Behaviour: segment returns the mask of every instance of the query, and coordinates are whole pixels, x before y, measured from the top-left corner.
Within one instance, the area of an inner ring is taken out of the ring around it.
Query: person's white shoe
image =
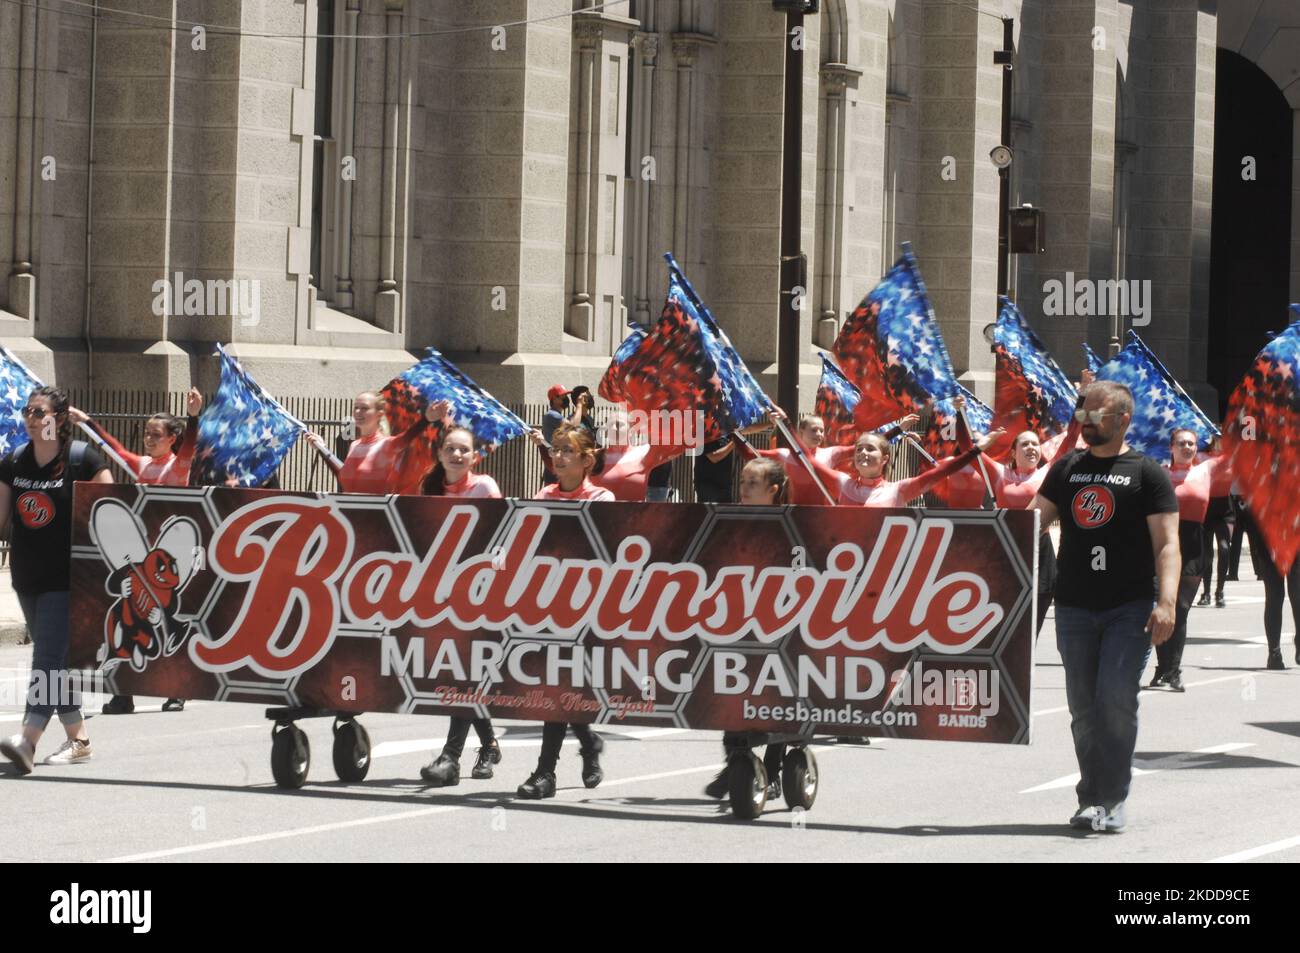
[[[48,765],[66,765],[88,761],[94,756],[89,742],[76,739],[68,739],[52,754],[45,759],[44,763]]]
[[[26,775],[32,773],[34,761],[34,747],[21,734],[17,734],[0,741],[0,753],[11,760],[18,768],[20,774]]]

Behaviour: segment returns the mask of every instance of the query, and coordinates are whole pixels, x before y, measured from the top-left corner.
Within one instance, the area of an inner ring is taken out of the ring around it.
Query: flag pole
[[[902,438],[911,443],[920,455],[928,462],[932,465],[936,465],[937,462],[933,456],[929,454],[915,434],[904,429],[902,433]]]
[[[801,443],[788,428],[784,419],[778,416],[773,416],[777,427],[790,445],[793,452],[823,495],[829,505],[835,505],[836,501],[823,484],[808,459]],[[769,401],[769,408],[775,407]]]
[[[992,485],[985,466],[982,453],[974,457],[985,486],[987,495],[982,504],[982,509],[996,509],[996,500]],[[958,409],[961,422],[974,443],[974,433],[969,424],[964,404]],[[992,502],[993,506],[985,505]]]
[[[138,477],[131,466],[105,441],[86,423],[79,423],[79,427],[93,442],[124,470],[133,482],[138,482]]]

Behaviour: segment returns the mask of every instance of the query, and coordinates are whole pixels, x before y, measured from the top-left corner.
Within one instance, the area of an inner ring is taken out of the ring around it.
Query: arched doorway
[[[1267,342],[1267,333],[1286,326],[1291,233],[1292,110],[1272,78],[1240,54],[1222,48],[1217,51],[1209,330],[1207,380],[1219,391],[1221,416],[1227,400],[1259,349]],[[1252,180],[1246,157],[1254,159]]]

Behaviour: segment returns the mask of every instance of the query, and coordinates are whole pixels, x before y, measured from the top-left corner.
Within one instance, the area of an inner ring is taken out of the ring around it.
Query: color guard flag
[[[1083,343],[1082,346],[1085,356],[1087,368],[1090,372],[1096,375],[1104,363],[1087,343]]]
[[[1200,449],[1205,450],[1219,431],[1133,330],[1129,329],[1127,346],[1096,373],[1099,380],[1111,380],[1126,384],[1133,393],[1135,409],[1126,440],[1131,447],[1162,462],[1170,460],[1170,437],[1175,428],[1187,428],[1196,432]]]
[[[932,406],[929,423],[921,438],[926,451],[937,459],[957,454],[963,450],[959,437],[959,417],[955,404],[955,397],[936,400]],[[978,439],[993,429],[993,411],[958,383],[959,393],[965,399],[966,417],[972,431],[972,439]]]
[[[1076,389],[1009,298],[1002,297],[994,337],[996,372],[995,416],[998,426],[1006,429],[1011,439],[1024,431],[1033,430],[1043,441],[1068,427],[1077,401]]]
[[[860,390],[863,399],[859,402],[855,422],[859,431],[874,429],[887,422],[920,411],[931,398],[942,400],[959,394],[956,378],[909,242],[903,244],[902,257],[850,315],[831,350],[844,376]]]
[[[642,343],[607,370],[603,393],[620,394],[630,409],[651,413],[661,411],[704,412],[706,442],[763,420],[770,402],[707,307],[702,302],[670,253],[664,255],[669,268],[669,285],[662,314]]]
[[[244,371],[220,344],[216,347],[221,360],[221,379],[216,397],[201,415],[195,458],[203,483],[218,486],[231,476],[242,486],[258,487],[271,477],[306,427],[288,412]]]
[[[41,382],[15,354],[0,345],[0,455],[19,449],[29,441],[22,413],[31,391],[40,386]]]
[[[1274,563],[1284,577],[1288,574],[1300,549],[1300,494],[1279,491],[1279,485],[1300,471],[1300,304],[1291,304],[1292,324],[1272,339],[1256,356],[1252,366],[1229,398],[1224,437],[1224,452]]]
[[[854,414],[861,397],[860,391],[840,371],[826,355],[821,353],[822,371],[815,404],[815,413],[822,418],[825,425],[825,445],[846,446],[854,443],[858,434],[854,421]]]
[[[392,433],[399,433],[419,421],[429,403],[447,399],[452,405],[452,417],[458,425],[469,428],[488,451],[528,432],[530,428],[521,419],[433,348],[428,347],[424,358],[386,385],[380,394],[386,401],[386,414]]]
[[[623,403],[626,399],[621,390],[621,374],[623,365],[642,345],[648,335],[647,329],[638,324],[632,323],[630,332],[620,345],[598,386],[598,394],[604,399],[613,403]]]

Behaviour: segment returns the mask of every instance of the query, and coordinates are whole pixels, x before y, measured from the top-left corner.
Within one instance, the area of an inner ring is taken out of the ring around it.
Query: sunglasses
[[[21,413],[24,418],[30,420],[37,419],[41,419],[52,416],[56,416],[55,412],[51,410],[46,410],[38,407],[30,406],[24,408]]]
[[[1096,410],[1086,411],[1082,409],[1078,409],[1074,413],[1075,420],[1081,423],[1090,423],[1094,425],[1100,425],[1103,419],[1110,416],[1123,416],[1123,414],[1115,412],[1104,412]]]

